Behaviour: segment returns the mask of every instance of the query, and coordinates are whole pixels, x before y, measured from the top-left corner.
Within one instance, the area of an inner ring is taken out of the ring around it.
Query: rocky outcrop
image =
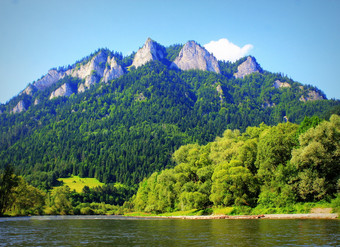
[[[273,84],[273,87],[277,89],[282,88],[289,87],[290,89],[291,85],[289,83],[285,82],[281,82],[280,80],[276,80]]]
[[[105,51],[99,51],[87,64],[81,65],[70,71],[67,71],[66,74],[76,78],[85,79],[84,88],[82,89],[87,89],[92,85],[99,82],[101,80],[104,82],[108,82],[108,81],[119,77],[124,74],[122,67],[118,65],[114,57],[109,54]]]
[[[183,70],[198,70],[209,71],[213,72],[220,73],[220,70],[217,59],[204,48],[199,45],[194,41],[189,41],[184,45],[175,61],[171,64],[171,68],[177,68]]]
[[[86,92],[84,91],[88,88],[86,87],[85,87],[84,83],[81,83],[78,87],[77,92],[79,93]]]
[[[71,69],[64,71],[58,71],[55,69],[50,70],[46,76],[31,85],[22,92],[27,94],[33,92],[34,88],[40,90],[44,90],[57,82],[66,76],[74,77],[86,80],[83,86],[83,90],[85,90],[94,84],[99,82],[101,80],[104,82],[117,78],[124,74],[123,68],[118,64],[113,56],[107,51],[101,50],[86,63],[74,65]]]
[[[302,95],[299,99],[299,100],[303,102],[310,101],[321,100],[326,99],[323,95],[316,91],[312,90],[310,90],[309,92],[308,90],[307,96]]]
[[[64,83],[63,85],[51,93],[51,94],[49,98],[50,99],[56,98],[57,97],[64,96],[68,97],[69,96],[73,93],[74,93],[72,89],[68,83]]]
[[[34,105],[38,105],[40,103],[40,99],[38,98],[36,98],[34,102]]]
[[[223,103],[223,91],[221,85],[217,85],[216,90],[219,96],[221,103]]]
[[[123,68],[117,63],[114,57],[112,57],[108,56],[107,59],[106,67],[102,76],[102,81],[106,83],[107,82],[114,79],[118,78],[124,74]]]
[[[29,96],[32,96],[37,90],[37,88],[33,85],[29,84],[31,85],[27,86],[25,90],[20,93],[20,95],[25,94]]]
[[[19,113],[27,110],[26,106],[23,100],[20,100],[16,106],[12,109],[11,113],[16,114],[14,113]]]
[[[239,65],[238,67],[238,71],[234,75],[235,78],[243,78],[248,75],[254,73],[259,72],[262,70],[258,63],[256,61],[254,57],[248,56],[246,61]]]
[[[164,59],[166,55],[165,52],[165,48],[154,41],[150,38],[149,37],[143,47],[139,49],[135,55],[132,65],[136,68],[137,68],[151,61]]]
[[[99,75],[103,75],[107,58],[107,54],[104,53],[106,52],[100,51],[88,62],[85,64],[78,65],[77,67],[71,70],[67,71],[66,70],[66,75],[82,79],[85,79],[85,85],[86,87],[90,87],[91,85],[96,83],[100,81],[99,80],[94,74],[95,73]]]
[[[39,90],[44,90],[54,84],[59,80],[63,78],[64,76],[64,72],[60,71],[57,71],[56,69],[52,69],[48,71],[47,75],[46,75],[42,78],[34,83],[33,85]]]
[[[146,98],[143,93],[141,93],[135,96],[135,101],[145,101],[146,99]]]

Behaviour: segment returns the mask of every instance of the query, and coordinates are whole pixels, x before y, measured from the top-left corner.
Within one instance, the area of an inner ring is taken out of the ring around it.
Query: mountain
[[[198,70],[209,71],[213,72],[220,73],[219,65],[218,64],[217,59],[204,48],[202,47],[194,41],[188,41],[181,50],[178,56],[175,60],[171,65],[172,68],[177,68],[183,70]]]
[[[262,69],[256,61],[256,59],[250,56],[248,57],[247,57],[246,61],[245,61],[237,67],[237,72],[234,74],[235,78],[244,78],[244,77],[253,73],[259,72],[263,70]]]
[[[154,41],[150,38],[148,38],[146,42],[142,48],[138,50],[134,57],[132,65],[136,68],[137,68],[151,61],[155,61],[156,60],[160,61],[165,58],[165,48]]]
[[[57,178],[69,176],[73,174],[83,177],[95,177],[105,183],[119,182],[136,188],[139,182],[154,172],[173,167],[172,154],[182,145],[192,143],[204,145],[212,141],[227,129],[239,129],[243,131],[249,126],[255,126],[260,124],[275,125],[286,120],[298,124],[306,116],[316,115],[327,119],[331,113],[339,112],[339,100],[328,100],[322,91],[315,87],[297,82],[281,74],[269,72],[261,68],[254,57],[245,57],[233,63],[219,61],[196,42],[190,41],[184,45],[178,44],[165,47],[148,38],[146,42],[137,52],[127,56],[105,49],[101,49],[71,65],[51,69],[41,78],[30,84],[20,93],[5,104],[0,105],[0,167],[10,164],[32,184],[43,189],[49,189],[58,183]]]

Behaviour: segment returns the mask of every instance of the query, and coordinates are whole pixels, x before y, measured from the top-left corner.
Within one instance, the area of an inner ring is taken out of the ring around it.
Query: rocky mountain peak
[[[177,68],[183,70],[192,70],[194,69],[213,72],[220,73],[220,70],[217,59],[211,54],[203,47],[202,47],[194,41],[188,41],[183,47],[180,52],[178,56],[175,60],[171,65],[172,68]]]
[[[237,73],[234,74],[235,78],[243,78],[247,75],[254,73],[259,72],[262,70],[260,66],[256,61],[256,59],[250,56],[248,56],[246,61],[239,65]]]
[[[66,74],[76,78],[85,79],[85,84],[88,88],[89,87],[93,84],[98,82],[99,81],[97,77],[93,76],[94,73],[100,76],[101,75],[102,76],[104,72],[105,68],[105,64],[107,60],[107,54],[103,51],[99,51],[90,61],[85,64],[82,64],[74,69],[67,71]]]
[[[115,57],[108,56],[107,59],[105,70],[104,70],[102,79],[105,83],[111,80],[119,77],[123,75],[124,73],[123,68],[119,65],[118,64],[115,58]]]
[[[145,64],[150,61],[158,60],[162,60],[166,55],[165,52],[165,48],[150,38],[149,37],[143,47],[138,50],[135,56],[133,61],[132,66],[136,66],[134,67],[137,68]]]

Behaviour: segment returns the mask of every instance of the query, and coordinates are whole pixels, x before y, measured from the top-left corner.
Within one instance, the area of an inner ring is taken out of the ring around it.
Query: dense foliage
[[[256,126],[263,122],[268,125],[274,125],[283,122],[286,115],[292,123],[300,123],[305,116],[318,116],[322,118],[329,116],[329,112],[339,111],[339,101],[334,100],[300,101],[301,96],[307,96],[310,89],[322,94],[319,90],[307,85],[302,89],[300,84],[283,75],[266,72],[252,74],[243,79],[236,79],[232,76],[237,70],[237,66],[245,59],[241,59],[235,63],[220,62],[221,74],[201,71],[183,71],[171,70],[163,63],[153,61],[137,69],[133,69],[123,76],[106,84],[99,83],[83,93],[48,100],[50,93],[65,82],[76,88],[83,81],[70,77],[66,77],[45,91],[37,91],[31,96],[24,94],[19,95],[0,108],[0,167],[12,164],[21,175],[32,185],[43,190],[47,190],[58,184],[57,178],[78,175],[82,177],[94,177],[105,183],[121,183],[136,189],[139,182],[154,172],[173,167],[175,163],[171,158],[173,153],[182,145],[193,143],[204,145],[223,133],[225,129],[239,129],[242,133],[249,126]],[[259,168],[259,163],[253,165],[250,160],[246,171],[236,169],[239,165],[233,163],[227,167],[221,165],[219,169],[231,174],[253,172]],[[31,105],[27,111],[17,114],[10,114],[10,110],[21,100]],[[167,60],[171,61],[176,57],[182,45],[175,45],[167,48]],[[133,56],[124,57],[120,54],[114,53],[119,63],[125,67],[131,65]],[[289,83],[291,87],[277,89],[272,86],[275,80]],[[280,158],[288,159],[290,149],[284,149]],[[246,195],[250,198],[259,191],[249,190]],[[237,202],[241,199],[232,195],[227,201]],[[239,179],[244,183],[251,178],[250,174]],[[266,180],[267,168],[263,164],[263,179]],[[217,182],[211,185],[217,192],[220,184]],[[189,201],[191,194],[185,194],[182,199]],[[33,105],[33,99],[40,99],[39,104]],[[251,148],[255,141],[249,140],[247,144]],[[209,201],[207,197],[202,197],[200,203]],[[216,181],[221,180],[220,175],[215,174]],[[78,62],[85,63],[91,56]],[[220,200],[217,194],[213,202]],[[271,145],[269,140],[262,145]],[[266,159],[264,154],[258,160]],[[244,185],[237,183],[236,187]],[[306,194],[308,198],[312,195]]]
[[[258,127],[248,127],[243,134],[236,130],[226,130],[222,137],[217,137],[215,141],[205,145],[189,144],[181,147],[174,153],[173,158],[177,165],[173,168],[154,173],[140,184],[136,195],[133,200],[135,210],[140,211],[161,213],[181,210],[200,209],[205,209],[209,207],[244,206],[257,207],[283,207],[299,202],[311,202],[323,200],[329,200],[339,194],[340,188],[340,119],[339,115],[333,115],[330,120],[314,125],[316,118],[311,119],[306,118],[300,126],[292,123],[282,123],[272,127],[262,124]],[[300,134],[296,143],[296,133]],[[304,133],[299,132],[303,129]]]

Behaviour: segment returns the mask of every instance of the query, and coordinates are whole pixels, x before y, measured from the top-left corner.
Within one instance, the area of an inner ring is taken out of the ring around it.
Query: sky
[[[255,0],[211,0],[207,1],[199,0],[49,0],[0,0],[0,103],[5,103],[24,89],[27,85],[42,77],[52,68],[72,64],[100,48],[107,48],[128,55],[142,47],[148,37],[165,46],[173,44],[183,44],[192,39],[205,47],[219,59],[233,61],[248,54],[254,56],[263,69],[272,72],[280,72],[296,81],[318,87],[330,98],[340,99],[340,22],[340,1],[336,0]]]

